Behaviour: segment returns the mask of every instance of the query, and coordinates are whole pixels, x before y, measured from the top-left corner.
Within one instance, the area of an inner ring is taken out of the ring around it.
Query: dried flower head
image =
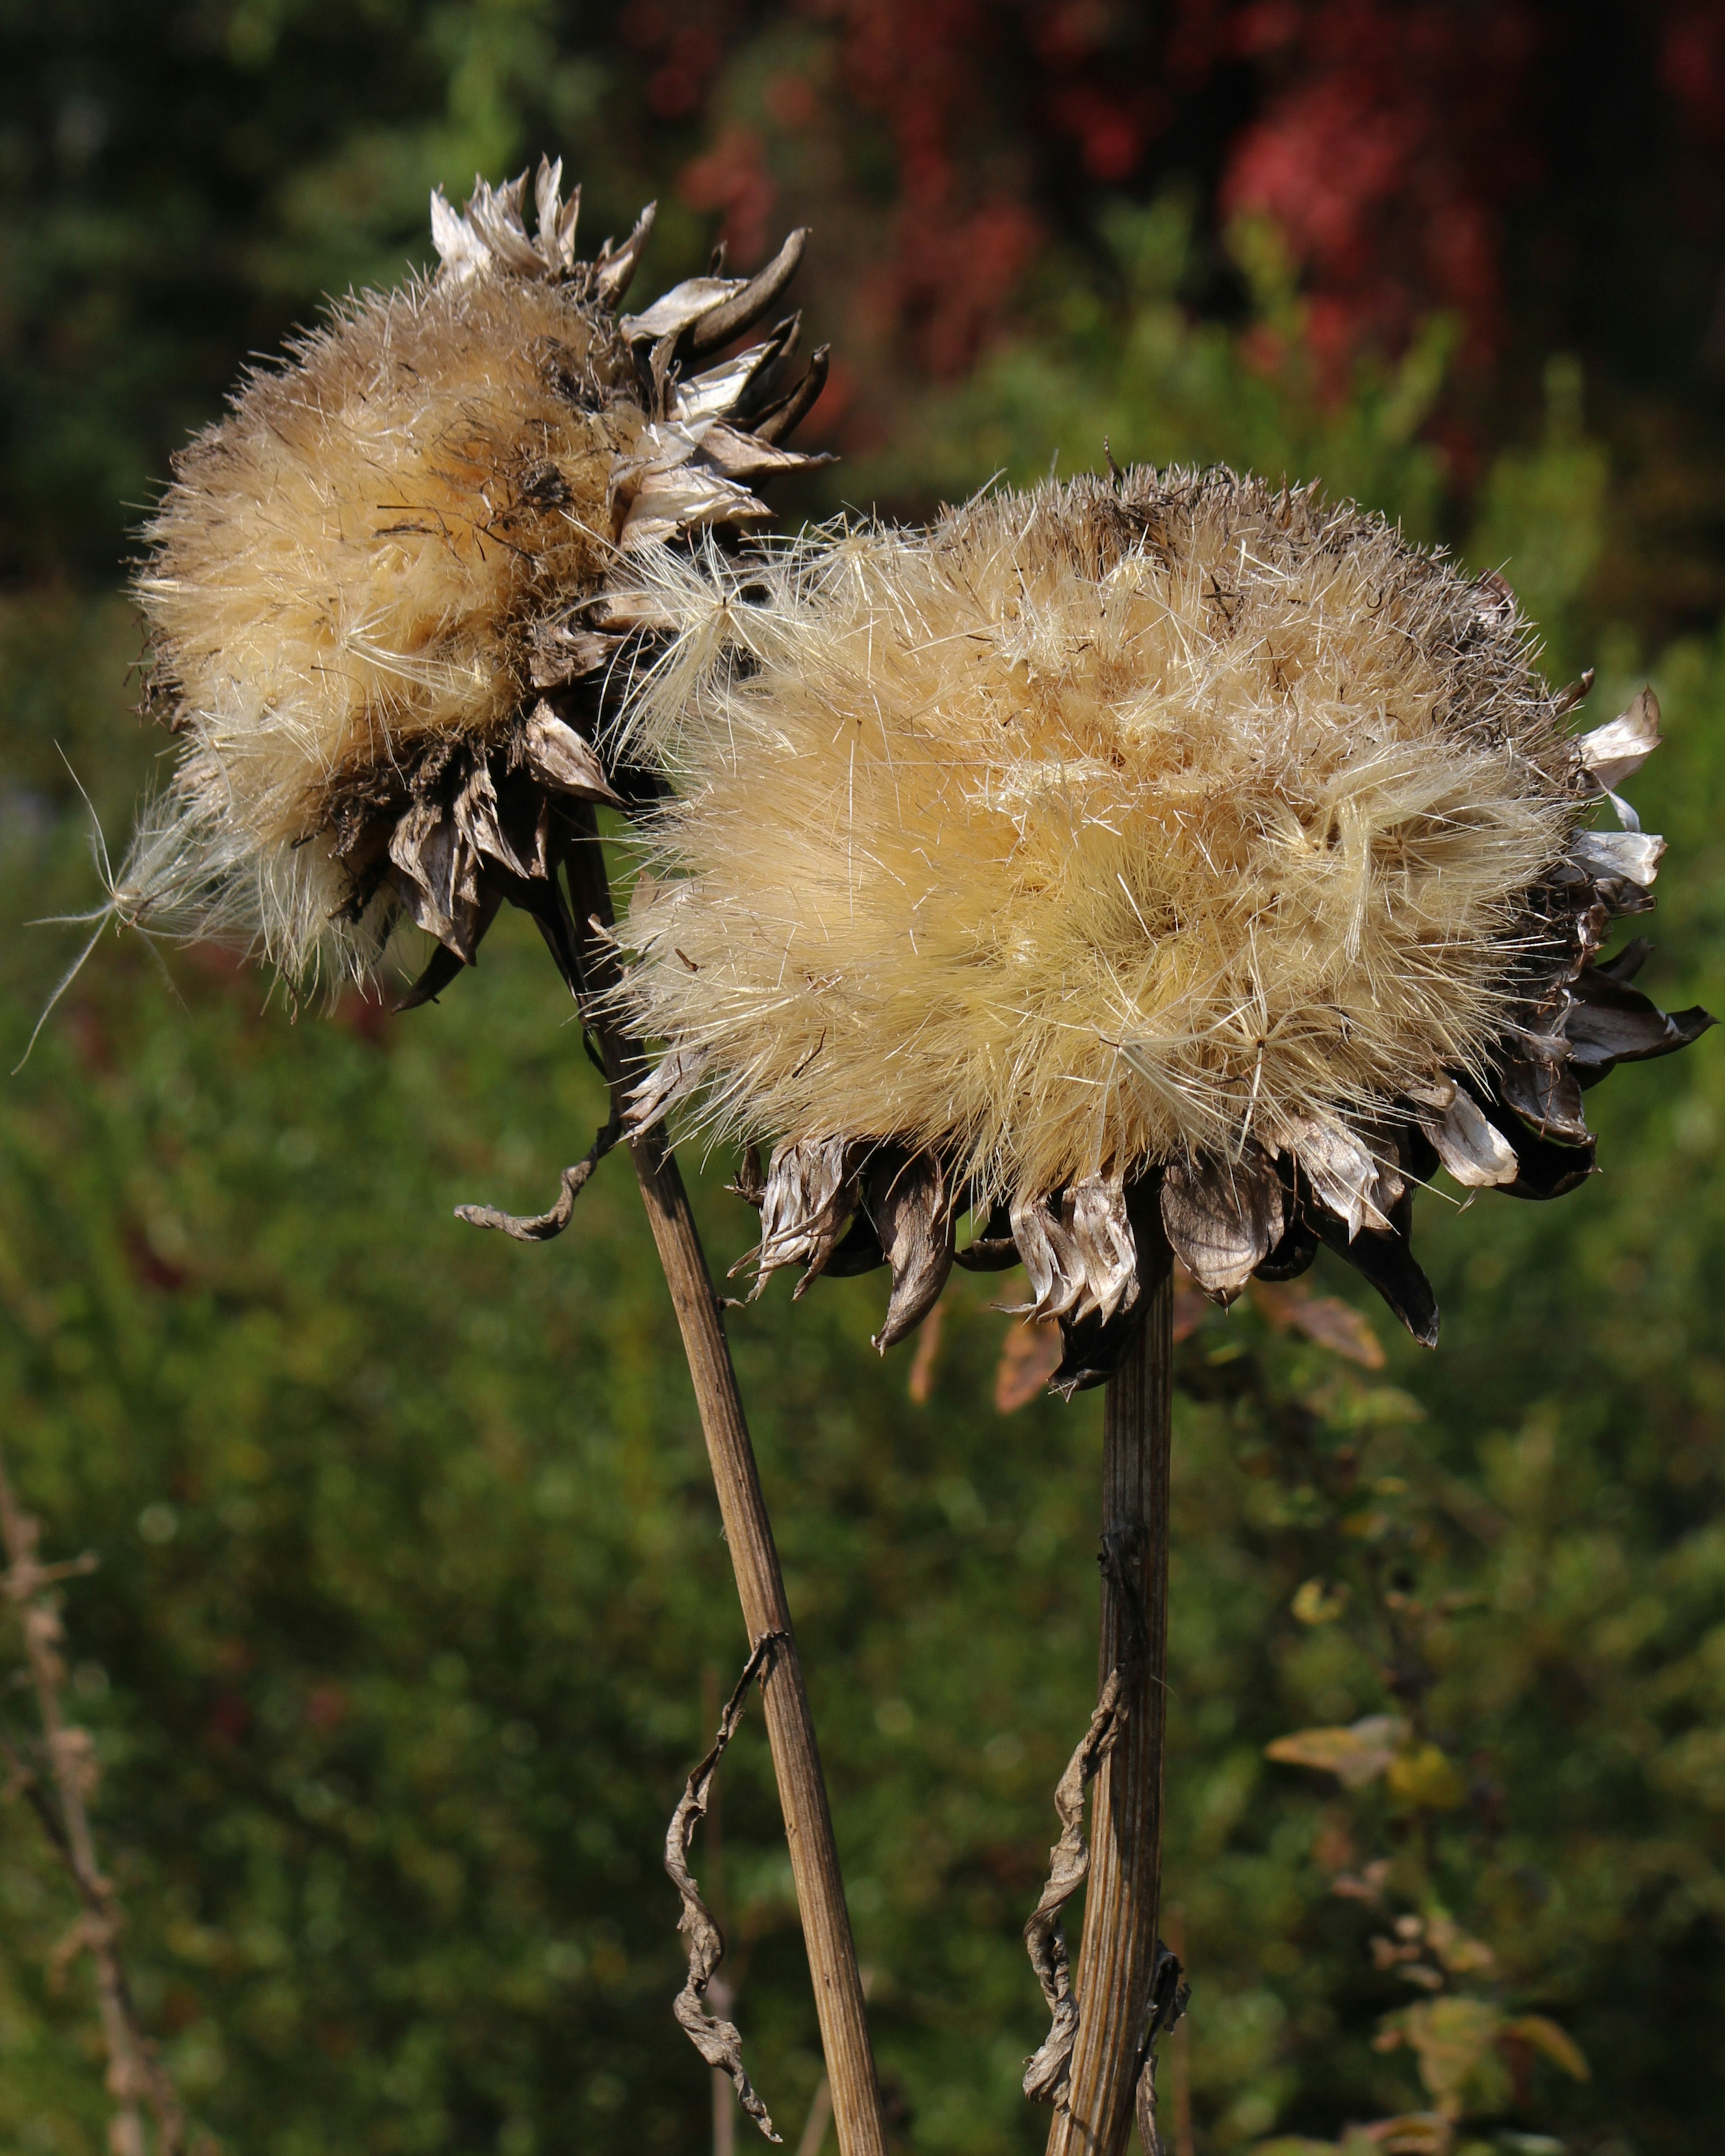
[[[624,244],[583,262],[575,254],[579,193],[562,202],[560,165],[540,164],[534,237],[522,220],[526,174],[495,192],[481,182],[460,216],[434,193],[431,225],[442,269],[397,292],[349,299],[280,364],[250,373],[223,419],[191,444],[150,529],[151,554],[136,587],[152,629],[154,706],[182,742],[172,783],[146,814],[113,894],[118,916],[143,927],[251,943],[298,982],[363,975],[404,913],[440,941],[428,993],[459,970],[505,896],[555,921],[547,847],[557,797],[612,798],[572,691],[605,668],[639,616],[606,588],[639,549],[696,529],[743,526],[768,513],[750,489],[763,475],[814,461],[779,446],[820,392],[825,353],[793,382],[794,318],[737,358],[692,372],[760,319],[796,270],[802,233],[752,281],[711,275],[685,281],[636,316],[618,314],[652,227],[650,205]]]
[[[1142,1208],[1156,1203],[1178,1255],[1217,1297],[1302,1270],[1327,1240],[1358,1263],[1420,1338],[1435,1337],[1436,1305],[1406,1245],[1412,1187],[1442,1162],[1462,1183],[1546,1196],[1582,1179],[1591,1163],[1578,1087],[1620,1060],[1677,1048],[1709,1022],[1699,1011],[1668,1019],[1627,983],[1639,947],[1604,968],[1593,963],[1612,917],[1645,907],[1662,841],[1581,829],[1599,795],[1635,769],[1658,740],[1653,701],[1577,743],[1533,667],[1531,635],[1500,578],[1471,582],[1373,516],[1227,474],[1137,473],[979,501],[924,532],[849,530],[744,562],[666,560],[650,572],[680,636],[638,696],[630,721],[675,788],[653,822],[656,860],[629,921],[633,1009],[671,1053],[637,1103],[639,1122],[703,1083],[707,1118],[726,1134],[781,1137],[764,1185],[761,1271],[800,1261],[810,1274],[892,1260],[896,1286],[881,1344],[902,1335],[938,1294],[965,1207],[984,1219],[970,1261],[1026,1264],[1036,1313],[1068,1325],[1065,1386],[1106,1375],[1134,1322]]]

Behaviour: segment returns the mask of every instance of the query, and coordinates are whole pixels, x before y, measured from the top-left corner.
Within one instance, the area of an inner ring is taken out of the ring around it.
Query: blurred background
[[[921,516],[997,475],[1219,458],[1354,495],[1516,585],[1561,679],[1596,664],[1592,724],[1651,679],[1670,740],[1634,790],[1670,844],[1647,983],[1666,1007],[1725,997],[1725,4],[1707,0],[67,0],[54,8],[0,9],[0,1039],[13,1065],[80,932],[22,924],[99,902],[91,817],[116,844],[163,745],[132,716],[141,636],[122,580],[176,447],[327,297],[427,263],[426,198],[559,152],[584,186],[587,247],[660,201],[645,281],[762,260],[792,223],[814,227],[797,297],[836,363],[808,439],[843,459],[780,505],[789,521],[851,506]],[[357,1001],[299,1017],[230,958],[105,941],[0,1096],[0,1440],[52,1555],[100,1558],[65,1589],[70,1707],[96,1744],[95,1820],[141,2010],[202,2130],[232,2152],[692,2152],[713,2147],[707,2076],[668,2013],[681,1965],[664,1825],[746,1648],[675,1329],[624,1164],[605,1169],[562,1243],[526,1250],[459,1227],[458,1201],[542,1206],[598,1120],[595,1083],[531,935],[504,924],[444,1004],[398,1020]],[[1420,1243],[1446,1312],[1437,1354],[1415,1350],[1327,1255],[1306,1292],[1181,1311],[1166,1925],[1195,1985],[1162,2081],[1173,2156],[1347,2148],[1702,2156],[1725,2115],[1725,1056],[1716,1037],[1590,1096],[1604,1173],[1554,1208],[1425,1199]],[[1042,2013],[1019,1938],[1056,1827],[1050,1794],[1093,1692],[1100,1399],[1030,1397],[1036,1352],[969,1276],[948,1292],[936,1346],[873,1357],[877,1280],[775,1291],[732,1322],[814,1699],[881,2059],[903,2147],[978,2156],[1040,2148],[1046,2123],[1017,2092]],[[20,1801],[0,1801],[0,2148],[81,2156],[106,2146],[100,2042],[67,1883]],[[817,2100],[819,2050],[764,1743],[745,1729],[701,1862],[728,1931],[747,2055],[792,2147]],[[716,1267],[753,1239],[715,1160],[698,1197]],[[28,1735],[15,1620],[0,1610],[0,1718]],[[1301,1732],[1367,1722],[1335,1774]]]

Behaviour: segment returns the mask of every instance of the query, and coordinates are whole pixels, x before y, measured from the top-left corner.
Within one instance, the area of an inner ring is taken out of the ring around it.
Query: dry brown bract
[[[349,299],[281,365],[254,372],[223,420],[189,445],[150,531],[151,553],[136,587],[152,629],[154,706],[182,744],[172,783],[146,814],[113,895],[123,921],[187,937],[238,938],[302,983],[364,975],[404,912],[443,946],[428,993],[459,970],[505,896],[552,921],[557,803],[613,798],[571,690],[606,669],[640,614],[606,588],[639,549],[691,530],[744,525],[768,513],[750,488],[773,471],[810,462],[779,445],[819,393],[825,357],[793,382],[794,319],[740,357],[696,372],[772,306],[798,263],[802,233],[752,282],[710,275],[679,285],[639,316],[618,315],[653,223],[650,206],[624,245],[576,259],[577,196],[561,200],[561,166],[540,165],[534,237],[522,222],[526,175],[495,192],[480,182],[462,215],[434,194],[431,219],[441,270],[398,291]]]
[[[1406,1246],[1411,1188],[1442,1163],[1463,1184],[1552,1195],[1591,1166],[1579,1087],[1621,1060],[1681,1046],[1708,1022],[1698,1011],[1670,1020],[1629,984],[1643,947],[1594,964],[1612,917],[1645,908],[1662,841],[1581,829],[1597,798],[1636,769],[1659,738],[1653,699],[1577,742],[1533,666],[1531,634],[1500,578],[1470,582],[1373,516],[1230,475],[1140,472],[978,501],[923,533],[849,529],[740,563],[717,556],[647,564],[656,602],[681,629],[629,719],[676,790],[655,819],[655,870],[629,921],[633,1012],[673,1055],[639,1103],[643,1122],[702,1081],[709,1122],[727,1134],[783,1136],[765,1179],[762,1265],[846,1271],[891,1259],[896,1285],[881,1343],[901,1336],[937,1295],[966,1206],[986,1221],[973,1262],[1025,1263],[1034,1314],[1067,1326],[1066,1387],[1106,1375],[1137,1316],[1135,1209],[1155,1200],[1178,1254],[1218,1298],[1301,1270],[1328,1240],[1373,1279],[1419,1337],[1435,1337],[1436,1306]]]

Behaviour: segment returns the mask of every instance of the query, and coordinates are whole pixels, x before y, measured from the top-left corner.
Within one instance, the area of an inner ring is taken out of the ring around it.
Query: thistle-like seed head
[[[190,444],[149,530],[150,552],[136,586],[153,634],[152,706],[181,738],[172,783],[146,814],[115,891],[116,912],[144,927],[250,942],[295,980],[362,975],[403,913],[439,939],[454,965],[468,959],[501,898],[548,881],[547,845],[557,797],[606,798],[609,792],[571,691],[605,669],[638,618],[607,595],[619,567],[641,548],[696,529],[743,525],[767,515],[751,483],[804,459],[778,445],[818,392],[824,364],[788,385],[794,321],[735,360],[694,371],[771,306],[797,264],[802,234],[756,280],[696,278],[634,317],[618,313],[652,224],[649,208],[626,244],[583,262],[574,251],[578,196],[562,203],[560,167],[540,166],[534,235],[522,219],[526,175],[497,192],[479,182],[464,214],[432,198],[440,272],[389,295],[363,294],[244,382],[226,417]]]
[[[655,595],[682,633],[638,698],[631,722],[675,788],[655,822],[655,869],[629,918],[632,1006],[723,1132],[783,1138],[766,1191],[762,1262],[828,1262],[860,1209],[883,1255],[911,1188],[930,1219],[976,1206],[1029,1265],[1040,1312],[1114,1321],[1132,1302],[1130,1189],[1158,1168],[1167,1229],[1204,1284],[1227,1297],[1260,1265],[1287,1271],[1329,1229],[1358,1256],[1395,1242],[1409,1187],[1441,1158],[1468,1182],[1513,1183],[1519,1142],[1584,1143],[1566,1014],[1592,1004],[1593,958],[1610,914],[1641,905],[1659,842],[1579,833],[1599,785],[1532,664],[1532,637],[1501,579],[1470,580],[1373,516],[1230,475],[1142,472],[979,501],[922,534],[869,528],[829,534],[753,561],[663,563]],[[1435,1331],[1429,1291],[1404,1274],[1394,1299],[1422,1337]],[[1661,1014],[1645,1006],[1638,1055],[1681,1044]]]

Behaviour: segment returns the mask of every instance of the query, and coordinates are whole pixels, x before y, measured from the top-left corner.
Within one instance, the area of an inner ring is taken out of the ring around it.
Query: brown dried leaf
[[[692,1773],[675,1811],[665,1840],[665,1867],[683,1902],[678,1927],[688,1940],[688,1976],[673,2005],[674,2014],[706,2065],[730,2076],[742,2107],[769,2142],[780,2142],[764,2104],[752,2086],[742,2062],[740,2032],[732,2023],[706,2013],[701,2000],[724,1956],[724,1941],[689,1868],[688,1857],[695,1827],[705,1814],[709,1792],[719,1764],[740,1722],[750,1689],[758,1676],[764,1684],[773,1653],[784,1639],[781,1633],[767,1633],[757,1642],[721,1716],[715,1743]]]
[[[1125,1723],[1120,1702],[1125,1674],[1117,1667],[1106,1681],[1085,1736],[1072,1755],[1055,1790],[1055,1804],[1063,1830],[1050,1852],[1049,1876],[1024,1932],[1025,1946],[1053,2019],[1050,2034],[1025,2066],[1023,2085],[1028,2099],[1063,2109],[1069,2084],[1070,2056],[1078,2030],[1080,2008],[1071,1988],[1070,1954],[1060,1920],[1063,1908],[1086,1877],[1091,1858],[1082,1825],[1085,1790],[1111,1751]]]
[[[627,241],[614,253],[608,240],[594,265],[593,289],[598,300],[607,308],[614,311],[628,290],[652,231],[656,217],[656,201],[645,206]]]
[[[1276,1762],[1332,1773],[1348,1788],[1360,1787],[1384,1773],[1407,1733],[1406,1722],[1396,1716],[1372,1716],[1348,1727],[1323,1727],[1299,1731],[1273,1741],[1265,1748],[1266,1757]]]
[[[1278,1329],[1295,1329],[1316,1343],[1371,1371],[1384,1367],[1385,1353],[1365,1316],[1353,1305],[1337,1296],[1314,1296],[1292,1286],[1275,1286],[1260,1281],[1252,1283],[1252,1301]]]
[[[908,1381],[908,1395],[913,1404],[925,1405],[932,1394],[944,1327],[946,1305],[944,1299],[936,1303],[922,1325]]]
[[[1060,1366],[1063,1354],[1063,1337],[1057,1322],[1022,1320],[1009,1327],[1004,1340],[994,1383],[993,1402],[997,1413],[1009,1414],[1025,1405],[1040,1393]]]
[[[535,1242],[552,1240],[563,1232],[572,1218],[574,1202],[602,1159],[623,1135],[623,1125],[614,1110],[611,1119],[598,1132],[586,1157],[563,1170],[559,1196],[549,1210],[536,1216],[516,1216],[495,1207],[471,1204],[456,1207],[455,1216],[467,1224],[502,1232],[516,1240]]]

